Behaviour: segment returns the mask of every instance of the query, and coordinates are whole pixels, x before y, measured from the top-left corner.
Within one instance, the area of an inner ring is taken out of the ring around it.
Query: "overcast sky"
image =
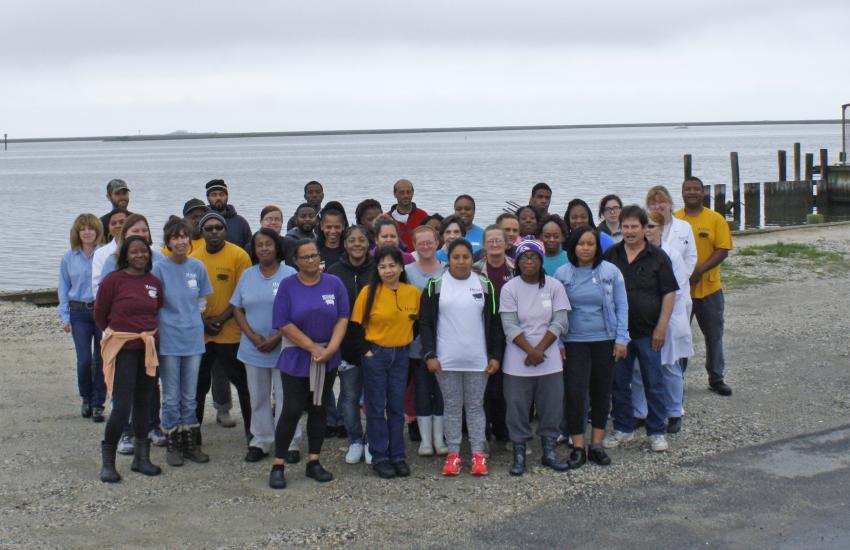
[[[822,118],[839,118],[840,104],[850,102],[850,39],[846,27],[850,17],[849,0],[657,1],[612,0],[603,2],[465,0],[393,1],[358,0],[303,2],[281,0],[230,2],[215,0],[126,2],[77,0],[12,2],[0,0],[0,133],[24,137],[165,133],[177,130],[223,132],[502,125]]]

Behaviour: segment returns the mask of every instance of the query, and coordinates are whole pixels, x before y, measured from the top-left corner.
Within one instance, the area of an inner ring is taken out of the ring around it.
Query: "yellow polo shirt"
[[[191,240],[191,246],[189,254],[191,257],[200,247],[205,247],[205,242],[203,238],[201,238]],[[171,251],[166,246],[162,246],[161,252],[164,256],[168,257],[171,255]]]
[[[420,298],[420,291],[412,285],[405,283],[400,283],[398,289],[394,291],[386,287],[382,284],[378,286],[367,325],[365,330],[366,340],[384,347],[401,347],[410,344],[413,340],[413,323],[419,312]],[[367,285],[361,291],[356,299],[352,312],[351,321],[363,325],[363,321],[369,288]]]
[[[191,256],[201,261],[205,266],[212,284],[213,293],[207,296],[207,304],[202,316],[205,319],[218,315],[228,308],[230,304],[230,299],[243,272],[251,266],[251,262],[247,253],[237,245],[226,242],[224,248],[213,254],[209,253],[204,245],[195,248]],[[214,336],[205,333],[205,341],[223,344],[239,344],[241,337],[241,332],[234,318],[230,317],[224,324],[219,334]]]
[[[731,232],[727,221],[720,214],[704,207],[698,216],[687,216],[683,208],[673,214],[678,218],[686,221],[691,225],[695,238],[698,256],[697,265],[704,263],[716,249],[732,250],[733,246]],[[700,281],[691,287],[691,294],[694,299],[703,298],[722,289],[721,281],[720,264],[710,270],[702,274]]]

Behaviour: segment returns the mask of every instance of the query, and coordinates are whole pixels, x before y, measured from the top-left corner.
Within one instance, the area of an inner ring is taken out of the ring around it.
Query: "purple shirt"
[[[276,295],[273,308],[273,329],[278,329],[292,323],[315,343],[324,343],[330,341],[336,321],[341,318],[349,318],[350,308],[346,287],[338,277],[325,273],[321,273],[319,282],[313,286],[304,285],[297,276],[288,277],[281,282]],[[311,356],[308,351],[296,346],[283,348],[277,362],[277,368],[288,375],[298,377],[308,377]],[[326,370],[337,368],[340,362],[340,354],[339,349],[326,364]]]

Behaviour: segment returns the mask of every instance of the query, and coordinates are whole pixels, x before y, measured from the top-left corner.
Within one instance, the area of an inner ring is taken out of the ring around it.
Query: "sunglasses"
[[[208,224],[203,227],[202,230],[207,233],[218,232],[222,232],[225,228],[225,226],[220,224],[210,225]]]

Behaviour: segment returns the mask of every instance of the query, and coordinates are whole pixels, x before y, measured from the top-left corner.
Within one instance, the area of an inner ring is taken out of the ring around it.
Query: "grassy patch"
[[[778,242],[774,244],[750,246],[736,250],[731,258],[723,264],[722,275],[725,288],[731,290],[761,285],[795,278],[794,274],[804,274],[822,276],[850,271],[850,262],[841,254],[820,249],[816,245]]]
[[[814,261],[826,263],[847,263],[842,255],[837,253],[820,250],[816,246],[808,244],[778,242],[774,244],[751,246],[743,248],[737,251],[737,255],[742,256],[756,256],[780,258],[788,258],[809,261]]]
[[[775,278],[759,275],[750,274],[745,270],[738,266],[729,264],[729,265],[724,264],[722,271],[722,282],[725,290],[736,290],[764,284],[775,281]]]

